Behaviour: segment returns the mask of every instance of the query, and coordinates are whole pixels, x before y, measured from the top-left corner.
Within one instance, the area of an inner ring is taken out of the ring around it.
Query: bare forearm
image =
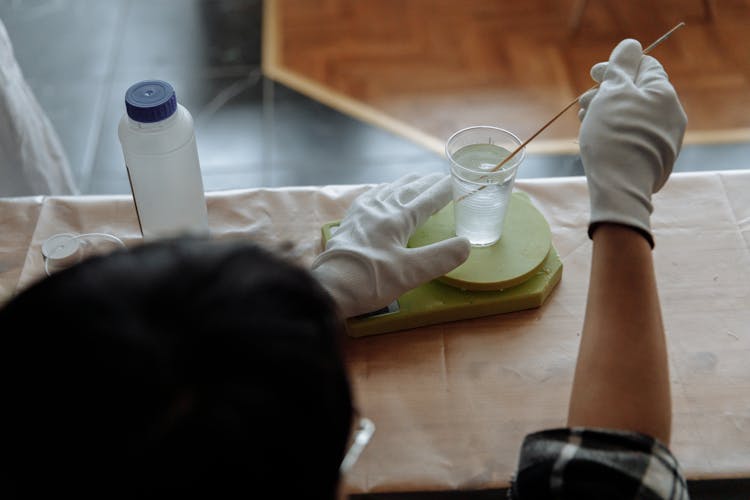
[[[667,354],[650,246],[644,238],[632,229],[615,224],[602,224],[593,235],[593,255],[587,307],[569,411],[568,425],[621,429],[642,432],[669,443],[671,429],[671,406]]]

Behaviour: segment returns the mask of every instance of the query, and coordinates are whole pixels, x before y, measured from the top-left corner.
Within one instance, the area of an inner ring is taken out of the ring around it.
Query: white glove
[[[653,247],[650,220],[652,210],[651,195],[659,190],[667,180],[680,150],[687,122],[685,113],[664,69],[655,58],[643,55],[640,43],[630,38],[619,43],[612,53],[608,62],[592,66],[591,77],[601,84],[599,88],[585,93],[581,98],[579,116],[582,121],[579,140],[583,165],[588,181],[591,210],[589,237],[593,234],[598,223],[611,222],[630,226],[642,233]]]
[[[431,174],[426,176],[408,175],[392,183],[378,186],[358,197],[352,204],[337,230],[327,244],[325,251],[316,258],[312,265],[312,273],[335,300],[344,316],[349,317],[374,311],[384,307],[405,292],[449,272],[467,259],[470,251],[470,243],[466,238],[456,237],[418,248],[407,248],[406,244],[413,232],[431,216],[446,205],[452,197],[451,178],[444,174]]]

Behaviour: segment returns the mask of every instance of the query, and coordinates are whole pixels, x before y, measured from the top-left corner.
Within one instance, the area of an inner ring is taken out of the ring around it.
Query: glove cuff
[[[650,198],[638,193],[621,191],[606,193],[598,191],[596,195],[592,194],[590,199],[591,203],[591,214],[588,234],[590,239],[600,223],[614,223],[631,227],[640,233],[648,242],[652,249],[654,248],[654,239],[651,231],[650,216],[653,209]]]

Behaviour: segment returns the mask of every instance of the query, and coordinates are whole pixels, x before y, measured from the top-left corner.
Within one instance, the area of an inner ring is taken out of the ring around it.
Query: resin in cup
[[[502,229],[515,178],[515,168],[506,169],[502,168],[493,172],[495,166],[510,154],[509,150],[494,144],[482,143],[466,145],[453,153],[452,160],[462,168],[459,172],[454,168],[453,196],[455,201],[455,212],[456,234],[468,238],[473,246],[488,246],[498,241],[502,235]]]

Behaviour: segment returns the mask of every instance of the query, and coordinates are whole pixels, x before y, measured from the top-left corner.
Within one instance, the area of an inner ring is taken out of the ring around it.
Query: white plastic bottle
[[[118,132],[140,225],[144,240],[149,240],[186,234],[206,236],[208,232],[207,212],[192,118],[189,112],[177,102],[174,89],[169,83],[157,80],[149,80],[134,84],[127,90],[125,98],[126,111],[119,123]]]

